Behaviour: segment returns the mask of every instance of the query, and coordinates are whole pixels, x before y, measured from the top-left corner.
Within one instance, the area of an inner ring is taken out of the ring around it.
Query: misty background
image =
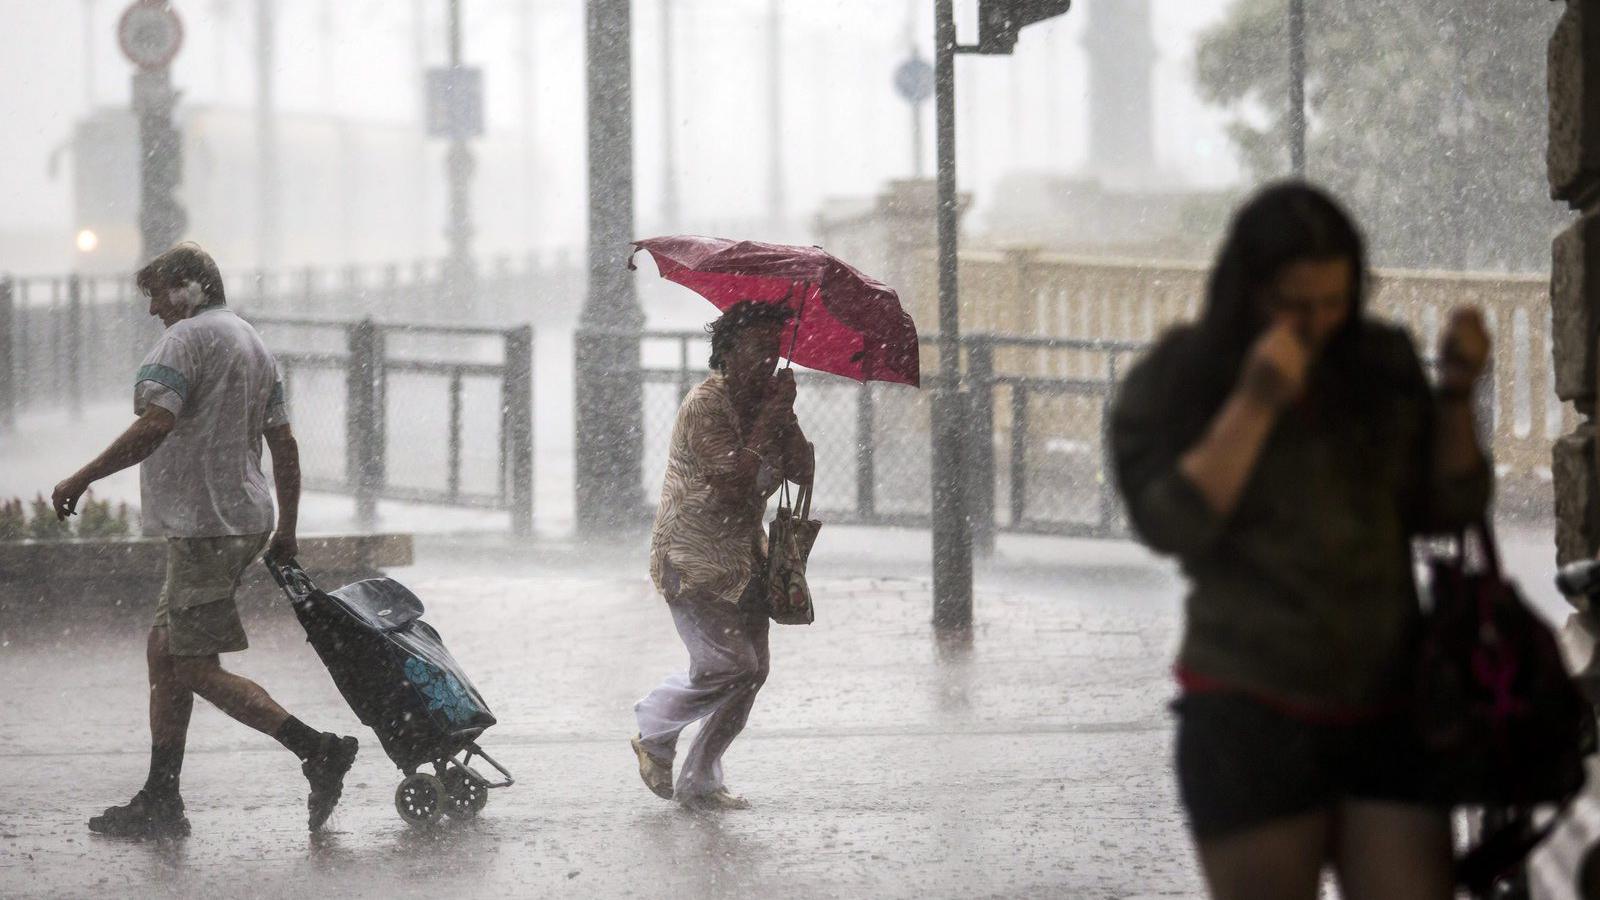
[[[422,138],[421,68],[444,64],[445,2],[279,0],[274,87],[279,124],[286,265],[401,260],[444,253],[444,141]],[[465,61],[485,68],[487,135],[477,143],[479,170],[473,193],[482,254],[582,248],[584,231],[583,4],[574,0],[468,0],[463,4]],[[681,0],[673,3],[674,122],[663,123],[661,2],[637,2],[634,9],[635,163],[641,231],[661,223],[663,127],[673,129],[684,225],[769,221],[771,142],[767,121],[769,4],[763,0]],[[888,180],[912,174],[910,114],[891,79],[913,44],[929,59],[932,8],[921,2],[808,0],[781,4],[781,216],[791,232],[801,232],[830,198],[871,195]],[[0,149],[8,163],[0,180],[0,267],[25,272],[128,268],[133,259],[83,260],[72,237],[94,210],[74,207],[74,133],[83,119],[128,105],[130,67],[117,48],[114,29],[123,4],[104,0],[44,4],[0,0],[0,49],[9,61]],[[1011,59],[963,59],[959,67],[961,189],[975,193],[978,226],[998,185],[1010,175],[1082,175],[1089,155],[1087,1],[1066,16],[1027,29]],[[174,4],[185,25],[185,43],[172,68],[187,139],[184,191],[194,239],[213,244],[227,214],[248,221],[252,199],[229,187],[231,177],[248,185],[254,158],[256,4],[247,0],[194,0]],[[1204,101],[1193,80],[1197,42],[1229,12],[1229,0],[1156,0],[1151,5],[1154,167],[1139,177],[1147,186],[1205,190],[1239,184],[1246,173],[1227,134],[1228,111]],[[217,249],[224,269],[256,264],[243,240],[237,248]],[[924,105],[927,171],[932,174],[931,105]],[[970,27],[974,4],[957,4]]]

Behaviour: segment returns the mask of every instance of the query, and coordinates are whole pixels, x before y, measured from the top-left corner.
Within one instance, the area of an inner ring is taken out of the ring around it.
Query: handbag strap
[[[805,521],[809,520],[815,477],[814,465],[810,482],[799,485],[799,492],[796,502],[799,507],[799,519]],[[808,442],[813,461],[815,457],[814,445]]]
[[[1496,581],[1501,580],[1502,576],[1501,562],[1497,542],[1489,519],[1486,515],[1478,521],[1476,526],[1479,533],[1487,571]]]
[[[1457,884],[1468,889],[1475,896],[1488,896],[1489,891],[1529,857],[1536,848],[1562,824],[1577,797],[1576,793],[1559,801],[1556,810],[1543,824],[1535,826],[1525,812],[1487,838],[1482,839],[1455,861],[1455,879]]]
[[[1457,530],[1454,535],[1458,550],[1456,566],[1463,573],[1467,572],[1467,550],[1469,537],[1476,536],[1483,556],[1482,564],[1484,573],[1497,581],[1502,579],[1501,561],[1497,542],[1489,518],[1485,516],[1468,525]]]

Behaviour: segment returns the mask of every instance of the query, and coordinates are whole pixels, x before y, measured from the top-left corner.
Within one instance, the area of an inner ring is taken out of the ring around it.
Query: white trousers
[[[737,604],[700,597],[685,597],[669,605],[677,629],[690,657],[689,671],[671,676],[634,706],[642,744],[656,758],[673,761],[679,735],[690,723],[705,720],[678,774],[675,790],[678,799],[707,795],[723,787],[720,758],[745,725],[756,696],[768,676],[770,659],[768,643],[769,621],[765,610],[745,602]]]

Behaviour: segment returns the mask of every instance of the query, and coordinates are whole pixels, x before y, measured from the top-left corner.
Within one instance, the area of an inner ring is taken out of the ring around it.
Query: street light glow
[[[89,229],[83,229],[76,235],[76,245],[78,250],[83,253],[92,253],[97,249],[99,241],[97,234],[93,231]]]

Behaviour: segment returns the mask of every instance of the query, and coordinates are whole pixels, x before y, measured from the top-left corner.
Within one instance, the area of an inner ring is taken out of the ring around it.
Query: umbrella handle
[[[801,306],[797,315],[786,360],[786,369],[792,369],[793,361],[793,353],[797,345],[799,331],[805,308],[809,298],[809,282],[798,283],[803,289]],[[791,284],[791,294],[794,289],[794,283]]]

